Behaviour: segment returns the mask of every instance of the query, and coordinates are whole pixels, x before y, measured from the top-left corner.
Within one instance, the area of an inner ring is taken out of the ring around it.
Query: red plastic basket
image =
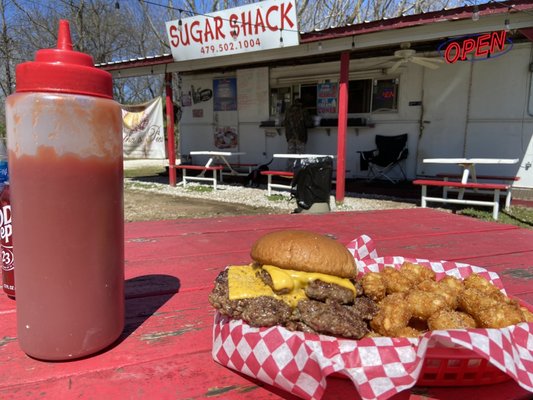
[[[428,348],[416,386],[477,386],[494,384],[504,382],[512,378],[494,366],[487,360],[481,357],[471,350],[459,348]],[[345,379],[350,379],[342,373],[334,373],[331,377]]]
[[[458,348],[428,348],[419,378],[417,382],[417,386],[475,386],[493,384],[503,382],[512,378],[494,366],[487,360],[481,357],[471,350]]]

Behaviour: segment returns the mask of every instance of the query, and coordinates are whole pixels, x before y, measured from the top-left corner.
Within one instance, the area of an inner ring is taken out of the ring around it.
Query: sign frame
[[[196,15],[192,17],[166,22],[166,30],[172,54],[174,61],[183,61],[231,55],[283,47],[295,46],[299,44],[299,33],[295,0],[268,0],[256,3],[208,14]]]

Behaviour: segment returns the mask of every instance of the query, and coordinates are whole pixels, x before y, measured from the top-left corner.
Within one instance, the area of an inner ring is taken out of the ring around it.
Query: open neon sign
[[[511,50],[513,46],[511,39],[506,36],[506,30],[496,32],[466,36],[451,39],[441,44],[438,49],[439,52],[446,62],[451,64],[460,61],[464,61],[468,59],[470,61],[481,61],[501,56]],[[507,43],[509,46],[505,47]]]

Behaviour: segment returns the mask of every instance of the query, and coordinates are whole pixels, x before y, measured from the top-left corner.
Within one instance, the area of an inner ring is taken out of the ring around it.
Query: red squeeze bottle
[[[9,182],[5,182],[0,195],[0,228],[2,272],[3,291],[10,297],[15,298],[14,262],[13,249],[13,237],[11,211],[9,192]]]
[[[17,329],[18,341],[22,350],[31,357],[46,360],[68,360],[91,355],[111,345],[122,333],[125,315],[124,298],[124,238],[122,128],[121,106],[112,99],[112,78],[108,72],[95,68],[92,56],[73,51],[68,21],[61,20],[57,48],[37,50],[35,60],[19,64],[16,69],[16,92],[6,99],[6,115],[13,232],[15,236]]]

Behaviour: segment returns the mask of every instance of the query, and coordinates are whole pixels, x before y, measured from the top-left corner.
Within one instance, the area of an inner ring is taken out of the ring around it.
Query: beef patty
[[[301,300],[294,310],[283,301],[269,296],[263,296],[247,299],[229,300],[228,277],[228,271],[224,270],[218,275],[215,281],[215,286],[209,297],[210,303],[222,314],[235,319],[241,319],[250,325],[256,327],[281,325],[290,330],[319,333],[358,339],[362,337],[368,332],[367,321],[371,319],[378,309],[376,304],[370,299],[362,296],[354,298],[353,292],[340,286],[320,281],[313,281],[307,286],[306,293],[310,300]],[[268,278],[263,270],[260,276],[268,282]]]

